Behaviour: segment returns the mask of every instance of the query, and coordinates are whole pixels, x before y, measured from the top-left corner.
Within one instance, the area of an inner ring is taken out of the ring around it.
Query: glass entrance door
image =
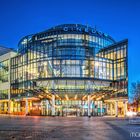
[[[63,108],[63,115],[66,116],[77,116],[77,113],[76,108]]]

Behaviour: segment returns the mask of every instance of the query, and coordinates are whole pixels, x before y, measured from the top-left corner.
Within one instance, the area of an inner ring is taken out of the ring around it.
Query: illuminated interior
[[[28,109],[31,115],[34,111],[35,114],[51,115],[52,101],[52,96],[55,95],[55,110],[56,115],[71,115],[73,114],[81,116],[82,115],[87,115],[88,111],[88,106],[87,99],[89,94],[91,99],[90,109],[91,115],[100,114],[100,105],[103,101],[103,106],[102,110],[104,114],[107,112],[105,100],[112,98],[127,97],[127,78],[128,74],[127,69],[127,39],[120,42],[116,42],[113,38],[108,35],[102,34],[97,31],[91,32],[93,28],[78,24],[63,24],[65,25],[60,25],[39,33],[27,36],[20,40],[19,44],[18,55],[11,59],[11,71],[10,75],[11,85],[11,98],[13,99],[12,108],[13,112],[25,112],[25,102],[24,98],[28,98]],[[88,32],[85,32],[85,28],[88,28]]]

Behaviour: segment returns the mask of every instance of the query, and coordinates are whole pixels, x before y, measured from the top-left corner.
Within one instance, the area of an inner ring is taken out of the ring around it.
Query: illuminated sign
[[[67,26],[63,27],[63,31],[67,32],[70,31],[84,32],[87,33],[95,34],[95,33],[100,35],[103,36],[108,36],[108,35],[101,32],[102,31],[97,31],[96,28],[90,28],[87,26],[83,26],[85,27],[74,25],[76,26]]]

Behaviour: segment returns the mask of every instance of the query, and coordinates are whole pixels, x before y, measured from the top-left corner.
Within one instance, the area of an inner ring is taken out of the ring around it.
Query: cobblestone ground
[[[128,120],[126,119],[103,117],[94,117],[90,118],[84,117],[31,117],[19,116],[21,117],[13,116],[0,116],[0,140],[47,140],[45,139],[54,140],[135,140],[140,139],[140,136],[138,136],[138,131],[140,134],[140,125],[130,125]],[[133,136],[133,138],[131,134],[133,132],[137,132],[137,135]]]

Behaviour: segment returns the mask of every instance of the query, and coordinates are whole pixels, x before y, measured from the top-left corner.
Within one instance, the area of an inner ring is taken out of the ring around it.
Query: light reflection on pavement
[[[27,139],[40,140],[44,140],[48,139],[53,140],[53,139],[58,140],[60,139],[65,140],[135,140],[140,139],[140,137],[133,137],[129,134],[132,132],[140,132],[140,125],[130,125],[128,120],[126,119],[115,118],[101,117],[94,117],[90,118],[84,117],[35,117],[27,116],[29,117],[23,116],[24,117],[10,116],[12,117],[6,116],[0,116],[0,140],[23,140]]]

